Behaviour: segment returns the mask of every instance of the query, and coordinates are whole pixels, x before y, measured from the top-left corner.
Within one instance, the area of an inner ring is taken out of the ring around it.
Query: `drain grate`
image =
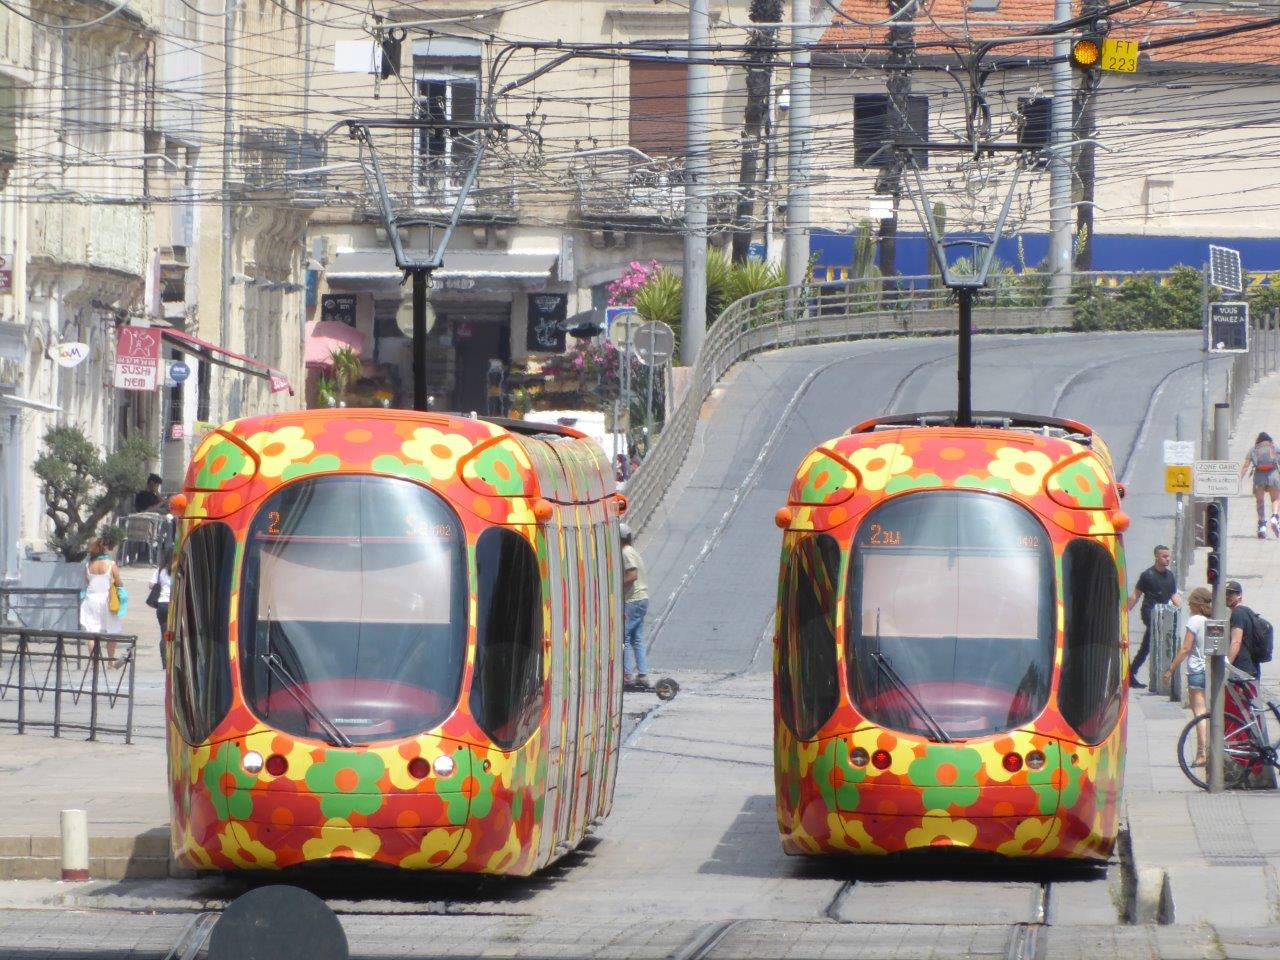
[[[1254,840],[1237,797],[1226,794],[1211,795],[1202,793],[1188,796],[1188,806],[1200,850],[1205,857],[1212,861],[1228,861],[1233,864],[1265,864],[1265,859]]]

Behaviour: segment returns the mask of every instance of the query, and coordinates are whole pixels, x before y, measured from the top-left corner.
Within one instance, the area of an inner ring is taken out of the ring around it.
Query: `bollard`
[[[87,814],[84,810],[61,810],[61,880],[66,881],[85,881],[90,880],[88,846]]]

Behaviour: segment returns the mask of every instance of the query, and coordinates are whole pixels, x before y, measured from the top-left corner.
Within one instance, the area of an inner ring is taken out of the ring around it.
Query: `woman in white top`
[[[109,607],[112,588],[122,586],[119,570],[104,540],[97,538],[90,544],[87,564],[85,569],[86,587],[80,610],[80,622],[82,630],[95,633],[118,634],[122,632],[121,619]],[[115,641],[107,641],[107,660],[115,667]]]
[[[1194,717],[1206,713],[1205,692],[1206,665],[1203,650],[1205,624],[1212,610],[1212,594],[1206,587],[1197,587],[1188,595],[1188,605],[1191,615],[1187,621],[1183,645],[1164,674],[1165,682],[1169,681],[1184,658],[1187,663],[1187,682],[1190,707]],[[1206,762],[1206,744],[1207,732],[1203,723],[1197,726],[1197,754],[1191,766],[1204,766]]]
[[[154,605],[161,635],[160,649],[162,665],[167,667],[167,645],[165,634],[168,628],[168,615],[171,597],[171,569],[173,549],[170,544],[161,551],[159,563],[150,580],[150,586],[159,588]]]

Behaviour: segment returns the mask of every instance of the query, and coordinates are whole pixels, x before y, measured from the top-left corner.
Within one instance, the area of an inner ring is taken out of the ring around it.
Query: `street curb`
[[[89,871],[92,879],[163,878],[171,875],[167,833],[154,830],[134,836],[89,837]],[[0,836],[0,880],[60,879],[62,875],[62,842],[59,836]]]

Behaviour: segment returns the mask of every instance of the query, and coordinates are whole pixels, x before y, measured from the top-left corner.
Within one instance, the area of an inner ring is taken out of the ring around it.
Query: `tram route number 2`
[[[870,524],[870,532],[869,545],[901,546],[902,536],[901,531],[887,529],[876,523]]]

